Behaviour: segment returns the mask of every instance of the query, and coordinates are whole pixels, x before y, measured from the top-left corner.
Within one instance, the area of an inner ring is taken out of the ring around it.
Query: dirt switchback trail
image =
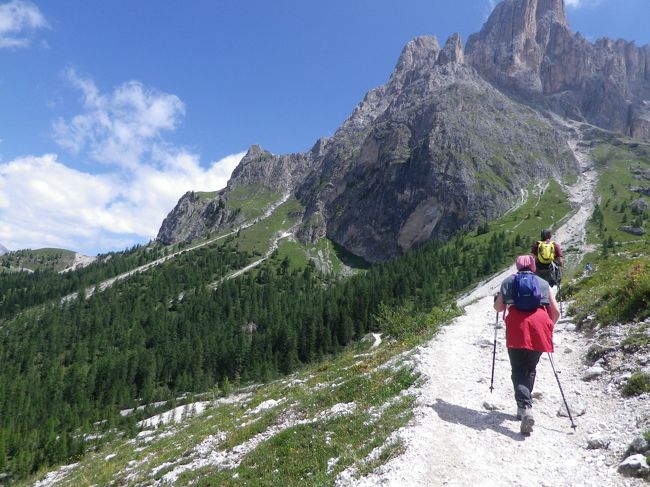
[[[554,362],[570,407],[580,415],[574,418],[578,428],[573,432],[568,418],[557,416],[563,402],[547,355],[543,355],[538,366],[533,409],[536,420],[533,434],[527,438],[520,434],[505,342],[505,328],[499,328],[493,393],[489,391],[496,312],[492,308],[493,296],[505,276],[514,272],[514,267],[480,286],[458,302],[465,307],[465,312],[428,344],[417,350],[415,360],[425,382],[418,391],[414,422],[398,434],[407,450],[355,485],[428,486],[624,486],[648,485],[641,480],[623,477],[616,470],[624,450],[637,432],[635,411],[601,382],[584,382],[582,377],[586,368],[582,358],[588,345],[588,339],[573,330],[570,319],[565,318],[556,325]],[[582,208],[555,233],[573,245],[584,248],[584,223],[591,212]],[[595,175],[586,169],[569,194],[584,196],[583,206],[593,205]],[[610,434],[614,438],[608,449],[587,450],[587,437],[593,433]]]

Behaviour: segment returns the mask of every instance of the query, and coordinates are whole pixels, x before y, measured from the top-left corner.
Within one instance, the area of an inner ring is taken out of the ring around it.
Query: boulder
[[[650,467],[649,467],[645,456],[641,454],[636,454],[626,458],[618,467],[618,472],[624,475],[632,477],[642,477],[648,475],[650,472]]]
[[[637,453],[641,454],[645,454],[650,450],[650,446],[648,442],[645,438],[641,437],[636,437],[631,443],[628,448],[627,453],[628,455]]]
[[[578,401],[572,400],[569,404],[571,415],[574,418],[581,416],[585,414],[587,410],[586,404]],[[562,402],[557,412],[557,416],[562,417],[570,417],[567,411],[566,406],[564,402]]]
[[[587,449],[607,449],[611,441],[609,437],[602,433],[595,433],[588,436],[587,442]]]
[[[586,370],[582,377],[583,382],[584,381],[590,381],[595,379],[599,377],[604,374],[605,370],[601,367],[597,365],[594,365]]]
[[[646,233],[645,229],[639,227],[625,226],[621,226],[618,230],[637,236],[642,236]]]
[[[648,203],[642,198],[640,198],[632,203],[630,206],[631,210],[635,213],[640,214],[644,213],[648,211]]]

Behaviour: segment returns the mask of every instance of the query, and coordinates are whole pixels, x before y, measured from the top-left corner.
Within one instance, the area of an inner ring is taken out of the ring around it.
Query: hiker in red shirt
[[[552,235],[550,230],[545,229],[541,231],[541,240],[533,242],[531,249],[531,253],[535,256],[536,269],[535,273],[540,277],[548,282],[550,286],[554,286],[560,283],[560,268],[563,264],[563,254],[560,245],[556,242],[552,241]]]
[[[531,434],[535,420],[532,414],[532,395],[536,374],[536,367],[543,352],[553,352],[553,326],[560,316],[558,305],[547,282],[535,274],[536,264],[533,255],[523,255],[516,259],[517,274],[510,276],[503,281],[500,292],[495,296],[494,309],[498,312],[507,312],[505,317],[506,329],[506,344],[511,365],[512,379],[517,407],[517,419],[521,420],[520,430],[522,434]],[[534,294],[526,297],[529,309],[521,309],[523,281],[527,281],[533,289]]]

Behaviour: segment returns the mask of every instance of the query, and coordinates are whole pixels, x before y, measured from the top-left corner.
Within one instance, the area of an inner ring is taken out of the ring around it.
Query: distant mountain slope
[[[234,172],[227,188],[206,201],[186,194],[164,223],[157,238],[164,243],[174,243],[208,231],[219,231],[240,222],[242,214],[229,208],[235,193],[243,188],[253,189],[251,194],[271,190],[278,196],[292,191],[306,208],[298,235],[303,241],[314,242],[325,235],[353,253],[371,261],[382,261],[398,255],[430,239],[447,239],[460,229],[476,227],[480,222],[496,217],[509,209],[531,183],[548,178],[558,179],[575,172],[575,161],[565,141],[553,125],[538,112],[505,96],[478,75],[473,68],[465,64],[460,37],[454,34],[441,50],[435,37],[418,37],[405,47],[387,84],[369,92],[331,139],[320,139],[308,153],[276,156],[256,146],[252,147]]]
[[[76,253],[70,250],[50,248],[45,248],[41,249],[26,249],[5,253],[0,256],[0,266],[6,268],[12,268],[18,270],[28,270],[32,271],[39,270],[48,270],[61,271],[73,265],[75,259]]]

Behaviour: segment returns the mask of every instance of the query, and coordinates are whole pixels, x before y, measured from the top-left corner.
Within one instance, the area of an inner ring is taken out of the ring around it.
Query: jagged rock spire
[[[403,50],[397,62],[393,73],[391,76],[391,82],[402,80],[410,73],[417,71],[428,70],[434,67],[440,52],[440,46],[438,40],[435,36],[420,36],[409,41]]]
[[[544,18],[549,18],[552,22],[559,23],[565,26],[568,26],[568,22],[566,17],[564,5],[564,0],[537,0],[536,13],[537,20],[539,21]],[[536,0],[531,0],[529,1],[533,2]]]
[[[470,64],[476,67],[491,80],[501,80],[515,77],[518,87],[534,91],[542,91],[543,87],[539,75],[540,67],[543,61],[546,49],[553,35],[558,36],[558,32],[569,34],[568,25],[565,13],[563,0],[505,0],[498,4],[478,34],[474,34],[469,38],[466,49],[466,55]]]
[[[440,53],[436,65],[445,65],[453,63],[464,64],[464,55],[461,36],[457,32],[448,38],[444,47]]]

